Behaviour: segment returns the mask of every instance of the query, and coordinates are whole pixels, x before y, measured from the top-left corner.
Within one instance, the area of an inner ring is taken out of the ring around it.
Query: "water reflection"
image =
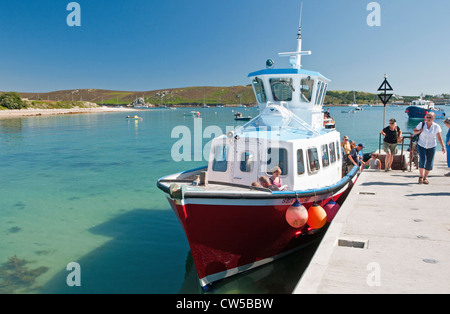
[[[19,141],[20,143],[23,138],[23,119],[0,119],[0,142],[9,143],[14,143],[18,141]]]

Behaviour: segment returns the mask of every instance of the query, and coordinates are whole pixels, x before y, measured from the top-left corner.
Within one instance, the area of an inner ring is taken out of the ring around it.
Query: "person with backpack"
[[[436,138],[442,146],[442,150],[445,155],[446,151],[446,148],[441,135],[442,130],[439,124],[434,122],[435,116],[433,112],[428,112],[425,117],[426,123],[420,122],[413,131],[414,134],[419,134],[418,144],[417,145],[419,156],[419,184],[430,184],[427,178],[430,172],[433,168],[434,157],[436,149],[437,143]]]

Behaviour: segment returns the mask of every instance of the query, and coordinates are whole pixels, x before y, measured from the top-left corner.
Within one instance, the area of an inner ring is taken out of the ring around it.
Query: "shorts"
[[[387,154],[391,154],[393,155],[397,154],[398,150],[397,143],[391,143],[383,142],[383,151],[387,153]]]

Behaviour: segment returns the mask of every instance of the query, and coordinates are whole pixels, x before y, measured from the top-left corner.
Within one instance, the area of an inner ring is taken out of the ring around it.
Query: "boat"
[[[343,172],[343,158],[340,152],[340,133],[334,128],[324,128],[330,121],[324,121],[322,106],[330,80],[318,72],[301,69],[301,56],[311,54],[301,50],[301,27],[299,27],[296,51],[278,54],[289,57],[291,68],[273,68],[273,62],[266,62],[266,68],[248,74],[258,104],[259,114],[248,122],[212,140],[208,164],[201,167],[173,174],[158,179],[157,185],[165,194],[186,235],[201,287],[207,291],[214,282],[260,266],[298,250],[320,239],[361,172],[362,167],[354,167],[347,173]],[[270,176],[274,166],[280,167],[283,186],[279,189],[254,186],[261,176]],[[309,217],[296,220],[291,216],[297,209]]]
[[[243,116],[242,113],[238,112],[237,111],[234,115],[234,119],[238,121],[248,121],[252,119],[252,117],[250,116]]]
[[[444,111],[440,108],[435,107],[435,106],[434,102],[426,100],[424,100],[421,96],[419,99],[412,101],[411,105],[410,106],[406,108],[405,113],[407,113],[409,118],[412,119],[424,119],[426,114],[430,112],[434,112],[436,118],[443,118],[446,116],[445,111]]]
[[[184,116],[189,116],[200,117],[200,112],[198,111],[192,111],[188,112],[186,112],[185,111]]]
[[[350,107],[354,110],[358,111],[362,111],[363,109],[363,108],[359,106],[356,102],[356,99],[355,92],[353,92],[354,100],[354,102],[350,105],[348,106]]]
[[[138,116],[134,115],[136,116],[128,116],[125,118],[129,119],[140,120],[138,119],[142,120],[142,118]]]

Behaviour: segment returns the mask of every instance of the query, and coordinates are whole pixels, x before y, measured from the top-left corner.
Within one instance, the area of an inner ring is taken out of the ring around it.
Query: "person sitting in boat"
[[[273,191],[279,191],[279,188],[271,183],[270,179],[266,176],[261,176],[260,178],[259,176],[259,181],[262,187],[267,188]]]
[[[281,175],[281,171],[280,167],[276,166],[271,170],[272,174],[272,175],[269,179],[271,183],[280,189],[282,186],[282,182],[280,177],[279,176]]]
[[[260,185],[257,181],[253,181],[255,182],[252,182],[251,186],[254,187],[260,187]]]

